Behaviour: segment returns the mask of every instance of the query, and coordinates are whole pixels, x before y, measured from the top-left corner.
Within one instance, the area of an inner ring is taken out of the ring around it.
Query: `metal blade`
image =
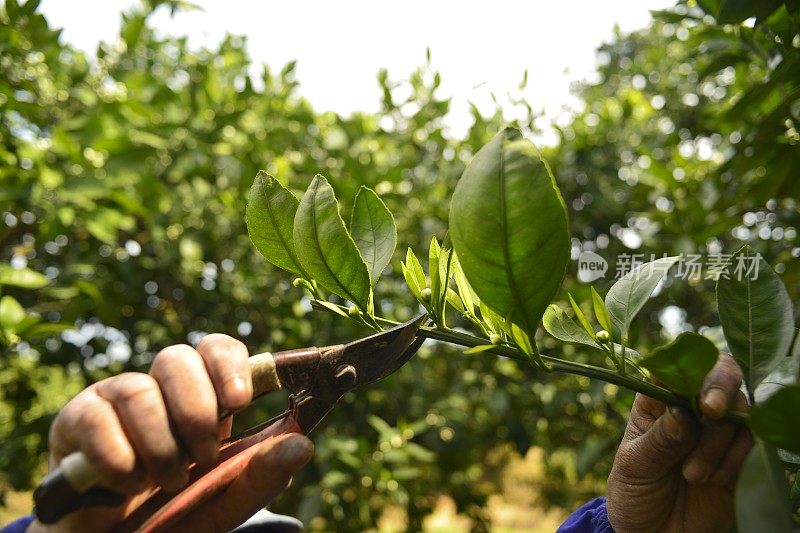
[[[341,359],[354,366],[357,378],[354,386],[363,385],[377,381],[394,372],[402,366],[414,355],[421,345],[425,338],[417,338],[417,332],[426,319],[426,315],[420,315],[412,320],[388,330],[350,343],[344,347]]]

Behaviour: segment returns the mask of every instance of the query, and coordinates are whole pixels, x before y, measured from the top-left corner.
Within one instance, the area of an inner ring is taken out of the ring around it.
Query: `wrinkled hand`
[[[100,474],[104,484],[130,496],[120,508],[95,508],[75,512],[51,527],[34,522],[28,531],[107,531],[130,510],[137,507],[156,483],[169,491],[179,491],[188,481],[187,465],[192,461],[207,466],[217,459],[219,440],[230,435],[231,420],[218,421],[218,411],[239,409],[249,404],[252,396],[252,384],[247,349],[242,343],[225,335],[213,334],[205,337],[196,350],[186,345],[169,346],[156,356],[149,374],[125,373],[99,382],[87,388],[70,401],[54,420],[50,433],[51,466],[57,465],[66,455],[78,450],[84,453]],[[264,441],[248,468],[219,496],[203,507],[202,513],[190,514],[179,523],[176,530],[209,531],[227,531],[237,526],[285,489],[292,475],[310,459],[314,446],[304,436],[292,434]]]
[[[690,532],[695,533],[725,531],[733,522],[733,494],[739,470],[753,443],[751,435],[745,427],[721,420],[728,410],[747,410],[746,399],[739,389],[742,379],[741,369],[729,355],[723,353],[706,379],[700,395],[701,419],[682,409],[668,408],[663,403],[637,393],[623,440],[618,450],[608,482],[607,495],[608,517],[616,533],[637,532]]]

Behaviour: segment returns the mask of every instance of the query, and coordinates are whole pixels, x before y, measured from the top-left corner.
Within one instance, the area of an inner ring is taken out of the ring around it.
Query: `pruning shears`
[[[246,466],[255,453],[255,444],[282,434],[294,432],[310,433],[334,407],[343,395],[354,388],[378,381],[399,369],[417,352],[425,338],[416,336],[426,317],[422,315],[396,327],[349,343],[322,347],[309,347],[273,353],[267,352],[250,357],[253,385],[253,400],[270,392],[282,389],[290,391],[289,406],[285,412],[221,443],[217,464],[201,469],[195,464],[191,465],[189,484],[178,494],[169,494],[157,487],[151,493],[146,501],[127,516],[117,529],[121,531],[153,532],[167,529],[183,516],[226,488]],[[122,504],[127,497],[99,485],[99,476],[82,452],[74,452],[63,459],[59,466],[48,474],[34,492],[35,514],[42,523],[50,524],[79,509],[97,506],[114,506]],[[220,413],[220,420],[233,413]]]

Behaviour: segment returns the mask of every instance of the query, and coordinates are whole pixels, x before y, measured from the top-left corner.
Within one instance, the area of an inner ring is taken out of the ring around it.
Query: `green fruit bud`
[[[502,342],[502,338],[500,334],[493,333],[489,335],[489,339],[491,343],[491,344],[496,345],[500,344]]]
[[[300,287],[304,285],[305,285],[305,280],[302,280],[304,279],[297,277],[299,278],[295,278],[292,282],[292,285],[295,287]]]
[[[430,288],[427,287],[421,290],[421,297],[424,301],[428,301],[431,299],[432,293]]]
[[[348,314],[352,317],[356,317],[360,316],[361,312],[357,307],[353,306],[348,309]]]
[[[609,332],[605,330],[601,330],[597,332],[595,336],[597,341],[601,343],[605,343],[609,342],[611,338]]]

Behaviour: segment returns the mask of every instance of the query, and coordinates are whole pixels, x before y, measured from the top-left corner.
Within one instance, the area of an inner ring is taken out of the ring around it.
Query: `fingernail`
[[[683,416],[679,408],[673,406],[668,409],[666,415],[665,423],[667,434],[677,441],[680,441],[684,437],[685,431],[684,425],[681,421]]]
[[[713,388],[706,393],[702,401],[706,408],[717,417],[721,417],[724,413],[727,407],[727,398],[725,394],[721,389]]]
[[[685,464],[683,470],[683,475],[686,480],[690,482],[695,482],[695,483],[703,481],[708,477],[708,468],[702,463],[693,461]]]
[[[239,407],[246,403],[248,399],[248,388],[246,380],[241,376],[238,375],[230,378],[225,388],[226,397],[229,404],[228,407]]]
[[[314,447],[312,442],[307,438],[298,434],[293,434],[280,443],[280,454],[282,461],[293,464],[297,468],[307,463],[313,454]]]

